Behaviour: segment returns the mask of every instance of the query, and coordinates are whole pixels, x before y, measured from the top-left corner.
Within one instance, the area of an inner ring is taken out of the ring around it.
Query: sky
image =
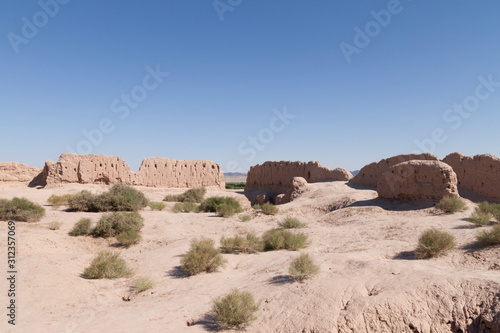
[[[430,152],[441,158],[455,151],[468,155],[487,153],[500,156],[500,2],[495,0],[475,2],[463,0],[426,1],[422,0],[357,1],[171,0],[103,0],[3,0],[0,4],[0,161],[17,161],[41,168],[48,159],[56,161],[63,152],[120,156],[135,171],[146,157],[167,157],[182,160],[211,160],[220,164],[225,172],[246,172],[250,166],[269,161],[319,161],[326,167],[354,170],[374,161],[403,153]]]

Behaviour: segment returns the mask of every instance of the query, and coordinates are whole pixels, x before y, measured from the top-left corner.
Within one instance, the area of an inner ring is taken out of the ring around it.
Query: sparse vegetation
[[[14,197],[14,198],[10,200],[4,199],[0,199],[0,220],[5,220],[3,221],[11,220],[19,222],[37,222],[45,216],[45,209],[39,205],[32,202],[25,198]]]
[[[138,278],[134,280],[132,287],[136,289],[138,292],[142,292],[152,288],[153,287],[155,283],[154,282],[151,278],[142,276],[143,277],[138,277]]]
[[[72,196],[68,201],[69,209],[73,211],[96,212],[119,211],[137,211],[145,207],[149,203],[143,193],[130,186],[122,184],[115,184],[109,191],[96,195],[93,194],[88,191],[84,191]]]
[[[289,268],[289,272],[294,278],[300,282],[304,280],[312,277],[319,272],[319,266],[315,264],[314,260],[306,253],[302,253],[295,259],[291,263]]]
[[[118,253],[114,253],[110,251],[102,251],[94,258],[89,267],[86,268],[83,274],[83,277],[89,279],[111,279],[123,277],[127,277],[132,275],[132,271],[127,267],[126,262],[122,259]]]
[[[456,247],[455,238],[450,234],[433,228],[427,230],[422,233],[419,239],[418,246],[415,252],[416,258],[423,259],[435,257],[443,255],[452,250]]]
[[[487,231],[485,230],[481,232],[477,235],[477,240],[480,245],[484,247],[492,246],[496,245],[500,245],[500,224],[498,224],[489,230]]]
[[[240,221],[243,222],[247,222],[251,220],[251,216],[249,215],[240,215],[239,218]]]
[[[219,249],[215,249],[213,240],[202,237],[200,240],[194,239],[191,241],[190,250],[181,257],[181,269],[188,275],[195,275],[204,272],[210,273],[215,271],[220,267],[224,265],[226,261],[222,256]]]
[[[264,243],[261,238],[260,238],[254,234],[250,233],[245,236],[247,237],[238,236],[226,238],[222,237],[220,241],[221,245],[221,249],[223,253],[251,253],[262,252],[264,249]]]
[[[121,232],[116,238],[119,243],[123,246],[127,248],[128,248],[133,245],[138,244],[141,240],[141,235],[140,231],[136,230],[126,230],[128,231]]]
[[[49,225],[49,229],[52,230],[59,230],[62,224],[59,222],[51,222]]]
[[[225,186],[226,189],[244,189],[246,185],[246,183],[244,182],[228,182],[230,183],[226,183]]]
[[[69,200],[71,197],[71,195],[69,194],[65,194],[60,196],[53,194],[47,199],[47,203],[48,203],[56,209],[57,209],[62,205],[67,205]]]
[[[276,228],[277,229],[272,229],[264,233],[262,237],[265,245],[264,250],[269,251],[285,249],[294,251],[298,250],[307,246],[308,241],[308,237],[303,233],[294,233],[286,229]]]
[[[465,210],[466,208],[465,202],[460,198],[449,196],[444,196],[435,207],[441,210],[446,213],[453,213]]]
[[[200,188],[194,188],[190,189],[179,195],[167,195],[163,200],[163,201],[172,202],[184,202],[201,203],[203,200],[203,198],[206,193],[206,188],[202,187]]]
[[[207,212],[217,212],[218,215],[224,217],[229,217],[235,214],[243,211],[239,202],[235,199],[231,197],[211,197],[204,200],[199,207],[200,211]]]
[[[113,212],[111,213],[107,213],[102,215],[95,228],[93,232],[95,236],[102,237],[114,237],[124,232],[132,230],[139,231],[143,226],[143,217],[139,213],[135,212]]]
[[[155,210],[162,211],[166,206],[166,204],[162,202],[149,202],[149,208],[150,206],[151,210]]]
[[[255,312],[257,312],[260,306],[260,303],[256,303],[252,294],[248,292],[244,292],[234,289],[232,292],[224,296],[214,300],[212,308],[216,321],[220,327],[224,329],[235,328],[240,328],[252,321],[256,319]]]
[[[476,227],[479,227],[484,226],[490,223],[491,218],[491,214],[489,212],[485,212],[480,209],[476,208],[476,210],[472,213],[468,219],[470,222],[474,223]]]
[[[180,203],[176,203],[172,208],[172,212],[177,213],[182,212],[186,213],[193,212],[198,212],[199,210],[199,208],[195,203],[191,202],[183,202],[185,203],[178,202]]]
[[[267,215],[275,215],[278,213],[279,209],[273,204],[269,202],[267,202],[261,206],[261,211]]]
[[[307,224],[302,222],[297,218],[291,217],[286,217],[284,220],[278,223],[279,227],[287,229],[299,228],[303,228],[307,226]]]
[[[489,203],[485,201],[478,204],[476,211],[478,211],[482,213],[486,213],[492,215],[497,222],[500,222],[500,204],[489,204]]]
[[[262,205],[258,204],[255,204],[251,207],[255,210],[260,210],[262,209]]]
[[[72,229],[69,233],[72,236],[79,236],[86,235],[90,234],[91,230],[91,226],[92,222],[89,218],[82,218],[77,222],[76,222]]]

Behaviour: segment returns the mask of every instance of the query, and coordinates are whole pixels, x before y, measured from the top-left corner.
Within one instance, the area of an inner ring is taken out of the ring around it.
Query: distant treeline
[[[244,189],[246,184],[245,182],[228,182],[230,183],[226,183],[225,186],[226,189]]]

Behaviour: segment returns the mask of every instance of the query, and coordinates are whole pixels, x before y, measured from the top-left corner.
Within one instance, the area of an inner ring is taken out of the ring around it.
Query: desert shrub
[[[84,190],[70,197],[68,201],[69,209],[73,211],[81,211],[85,212],[94,210],[94,207],[95,195],[88,191]]]
[[[476,227],[480,227],[489,224],[491,218],[491,214],[487,212],[485,212],[480,209],[476,208],[476,210],[472,213],[468,219],[470,222],[474,223]]]
[[[119,254],[108,251],[102,251],[94,258],[89,267],[84,270],[83,277],[89,279],[102,279],[104,278],[111,279],[130,276],[132,272],[127,266],[125,261],[121,258]]]
[[[57,209],[58,208],[62,205],[66,205],[71,197],[71,195],[69,194],[62,195],[60,196],[53,194],[47,199],[47,202],[55,208]]]
[[[200,240],[194,239],[191,241],[190,250],[181,257],[181,267],[184,272],[189,275],[195,275],[204,271],[209,273],[215,271],[220,267],[224,265],[226,261],[222,256],[219,249],[215,249],[213,240],[202,237]]]
[[[477,235],[477,240],[480,245],[484,247],[496,245],[500,245],[500,224],[496,224],[492,229],[487,231],[485,230],[481,232]]]
[[[246,183],[244,182],[228,182],[230,183],[226,183],[225,186],[226,189],[244,189],[246,185]]]
[[[69,233],[71,236],[75,236],[88,235],[91,231],[91,225],[92,223],[90,219],[86,218],[82,218],[77,222],[76,222],[72,229]]]
[[[287,229],[275,228],[277,229],[272,229],[264,233],[262,237],[265,245],[264,250],[268,251],[286,249],[295,251],[302,248],[306,247],[308,242],[308,237],[303,233],[293,233]]]
[[[49,225],[49,229],[52,230],[59,230],[62,224],[59,222],[51,222]]]
[[[15,197],[10,200],[4,199],[0,199],[0,220],[11,220],[21,222],[36,222],[40,220],[45,214],[45,209],[39,205],[32,202],[25,198],[21,198]]]
[[[216,321],[221,328],[225,329],[238,327],[240,328],[252,321],[256,319],[255,312],[258,311],[260,304],[255,301],[253,295],[248,292],[242,292],[236,289],[235,289],[230,293],[213,301],[212,309]]]
[[[99,221],[98,221],[93,233],[95,236],[102,237],[113,237],[118,235],[123,232],[132,230],[139,231],[143,226],[143,217],[139,213],[135,212],[114,212],[110,213],[103,214]]]
[[[130,186],[123,184],[115,184],[109,191],[96,195],[93,194],[88,191],[82,191],[68,199],[69,209],[74,211],[95,212],[120,211],[137,211],[145,207],[149,203],[143,193]]]
[[[221,245],[221,249],[223,253],[253,253],[260,252],[264,250],[264,241],[254,234],[250,233],[245,236],[247,237],[238,236],[226,238],[222,237],[220,241]]]
[[[500,222],[500,204],[490,204],[490,212],[493,216],[497,222]]]
[[[294,278],[300,282],[304,280],[314,276],[319,272],[319,266],[315,264],[314,260],[306,253],[302,253],[300,256],[293,260],[289,268],[289,272]]]
[[[179,195],[167,195],[163,200],[163,201],[174,202],[189,202],[198,203],[202,202],[203,198],[206,193],[206,188],[202,187],[200,188],[194,188],[190,189]]]
[[[456,246],[454,237],[448,233],[433,228],[427,230],[423,232],[419,238],[418,246],[415,252],[417,258],[421,259],[430,258],[438,256],[445,254],[451,250]]]
[[[195,203],[191,202],[186,202],[182,203],[176,203],[172,208],[172,212],[176,213],[183,212],[187,213],[192,212],[198,212],[198,207]]]
[[[151,278],[147,277],[137,277],[139,278],[135,279],[132,286],[139,292],[142,292],[146,290],[150,289],[154,286],[154,282]]]
[[[256,204],[251,207],[255,210],[261,210],[262,209],[262,205],[258,204]]]
[[[217,208],[217,206],[225,202],[224,197],[211,197],[206,199],[202,202],[200,206],[200,210],[206,212],[216,212]]]
[[[204,200],[199,207],[200,211],[207,212],[217,212],[219,216],[229,217],[236,213],[243,212],[240,203],[235,199],[231,197],[211,197]]]
[[[161,211],[166,207],[166,204],[162,202],[149,202],[149,206],[152,210],[156,210]]]
[[[141,235],[140,231],[136,230],[129,230],[122,232],[117,236],[116,237],[117,241],[123,246],[127,248],[128,248],[133,245],[138,244],[141,240]]]
[[[484,213],[490,213],[490,206],[488,202],[486,201],[485,201],[477,204],[477,210]]]
[[[279,210],[276,206],[269,202],[266,202],[266,203],[262,205],[261,210],[267,215],[273,215],[277,214]]]
[[[288,229],[297,228],[303,228],[307,226],[307,224],[302,222],[297,218],[290,217],[286,217],[284,220],[278,223],[279,227]]]
[[[447,213],[453,213],[461,211],[466,209],[466,206],[464,201],[460,198],[449,196],[444,196],[435,207]]]
[[[251,220],[251,216],[249,215],[243,215],[239,216],[240,221],[243,222],[247,222]]]

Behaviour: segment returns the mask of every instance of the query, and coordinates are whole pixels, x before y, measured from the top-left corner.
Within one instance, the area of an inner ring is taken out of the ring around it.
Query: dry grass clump
[[[302,253],[295,259],[291,263],[289,268],[289,272],[294,278],[300,282],[304,280],[312,277],[318,273],[320,268],[314,261],[307,253]]]
[[[302,222],[297,218],[291,217],[286,217],[283,221],[279,222],[278,221],[278,226],[282,228],[288,229],[299,228],[303,228],[307,226],[307,224]]]
[[[492,246],[496,245],[500,245],[500,224],[496,224],[492,229],[487,231],[485,230],[479,233],[476,238],[479,244],[484,247]]]
[[[114,212],[110,213],[103,214],[99,221],[94,229],[93,234],[99,237],[114,237],[124,232],[132,230],[139,231],[144,226],[143,218],[139,213],[135,212]]]
[[[167,195],[163,200],[163,201],[172,202],[184,202],[201,203],[205,194],[206,194],[206,188],[202,187],[200,188],[193,188],[186,191],[182,194],[178,195]]]
[[[117,241],[123,246],[127,248],[128,248],[133,245],[137,244],[141,241],[142,237],[141,236],[141,232],[137,230],[128,230],[123,232],[122,232],[117,236],[116,237]]]
[[[132,271],[127,267],[126,262],[122,259],[118,253],[114,253],[110,251],[102,251],[94,258],[89,267],[84,270],[83,277],[89,279],[111,279],[123,277],[127,277],[132,275]]]
[[[489,224],[491,219],[491,215],[489,212],[485,212],[477,208],[476,209],[473,213],[472,213],[468,219],[468,221],[472,222],[477,227],[485,226],[485,225]]]
[[[87,235],[91,233],[91,227],[92,221],[88,218],[82,218],[77,222],[76,222],[72,229],[69,233],[69,235],[74,236],[78,236]]]
[[[130,186],[122,184],[115,184],[109,191],[96,195],[93,194],[88,191],[82,191],[79,193],[72,196],[68,201],[69,209],[73,211],[96,212],[119,211],[137,211],[147,206],[148,201],[143,193]]]
[[[432,228],[423,232],[420,237],[418,242],[418,246],[415,252],[416,258],[423,259],[435,257],[443,255],[452,250],[456,247],[455,238],[450,234],[439,230]]]
[[[179,203],[181,202],[177,203],[172,207],[172,212],[177,213],[182,212],[186,213],[193,212],[197,212],[199,211],[199,207],[195,204],[196,203],[190,202]]]
[[[149,202],[149,208],[150,206],[151,210],[155,210],[162,211],[166,206],[166,204],[162,202]]]
[[[195,275],[204,272],[210,273],[216,271],[217,269],[225,264],[226,260],[222,257],[220,249],[215,248],[213,240],[202,237],[200,240],[196,239],[191,240],[190,250],[181,257],[181,269],[188,275]]]
[[[59,222],[51,222],[49,225],[49,230],[59,230],[62,224]]]
[[[138,292],[142,292],[152,288],[153,287],[155,283],[154,282],[151,278],[142,276],[134,280],[132,287],[136,289]]]
[[[60,196],[53,194],[47,199],[47,203],[48,203],[54,207],[56,209],[57,209],[62,205],[67,205],[70,198],[71,198],[71,194],[65,194]]]
[[[447,213],[453,213],[465,210],[466,208],[465,202],[460,198],[449,196],[444,196],[435,207]]]
[[[279,209],[273,204],[269,202],[267,202],[261,206],[261,209],[264,214],[269,215],[276,215],[279,211]]]
[[[286,229],[279,228],[275,228],[268,231],[263,234],[262,238],[265,245],[264,250],[269,251],[285,249],[295,251],[305,247],[308,245],[308,237],[303,233],[294,233]]]
[[[253,295],[248,292],[243,292],[235,289],[230,293],[213,301],[212,310],[216,321],[219,326],[224,329],[241,328],[256,319],[255,313],[257,312],[260,306],[260,303],[255,302]]]
[[[245,236],[247,237],[237,236],[226,238],[222,237],[220,241],[221,245],[221,249],[223,253],[251,253],[262,252],[264,249],[264,244],[263,240],[254,234],[250,233]]]
[[[493,216],[497,222],[500,222],[500,204],[489,204],[489,203],[485,201],[478,204],[476,211],[489,214]]]
[[[6,221],[11,220],[19,222],[37,222],[45,216],[45,209],[39,205],[32,202],[25,198],[21,198],[15,197],[10,200],[4,199],[0,199],[0,220]]]
[[[251,216],[246,214],[245,215],[241,215],[239,216],[239,220],[242,222],[247,222],[251,220]]]

